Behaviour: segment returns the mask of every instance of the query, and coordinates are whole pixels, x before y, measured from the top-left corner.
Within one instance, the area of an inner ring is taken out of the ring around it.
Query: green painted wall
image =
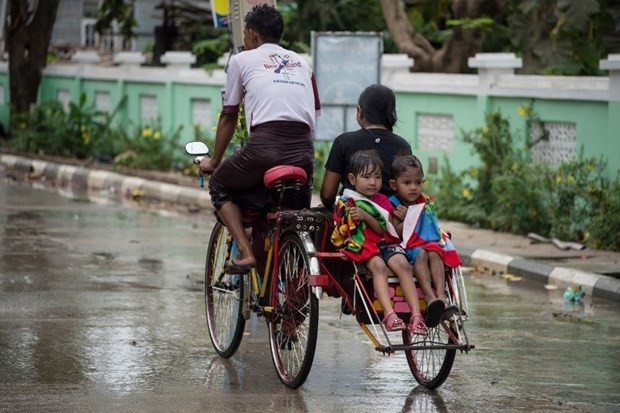
[[[414,148],[414,152],[422,161],[428,172],[431,159],[435,160],[440,171],[446,155],[453,170],[465,170],[478,162],[472,151],[471,146],[462,142],[463,132],[484,126],[486,111],[498,111],[509,121],[515,142],[521,147],[525,147],[528,129],[526,117],[519,115],[519,108],[533,105],[534,111],[543,122],[566,122],[576,124],[577,150],[583,146],[585,157],[604,157],[608,162],[608,168],[611,178],[620,167],[620,102],[608,102],[500,97],[397,93],[397,103],[399,120],[395,132],[408,139]],[[453,115],[455,138],[452,148],[446,151],[420,149],[417,133],[417,116],[421,114]]]
[[[439,172],[447,157],[453,169],[457,171],[465,170],[479,162],[473,154],[470,146],[462,141],[463,132],[484,126],[486,111],[499,111],[509,121],[518,146],[524,147],[527,130],[527,118],[519,115],[519,107],[527,107],[533,103],[535,112],[542,121],[570,122],[576,124],[577,149],[582,146],[587,157],[603,157],[607,160],[609,174],[612,179],[620,168],[620,102],[616,101],[536,98],[448,93],[417,93],[400,91],[395,86],[399,121],[394,131],[410,141],[416,155],[420,157],[429,173],[433,172],[430,168],[431,159]],[[94,105],[96,92],[109,92],[110,111],[115,110],[125,96],[126,102],[115,117],[115,122],[124,122],[132,128],[149,122],[142,118],[141,96],[151,96],[156,99],[155,116],[159,116],[163,131],[172,131],[182,125],[181,137],[185,141],[194,139],[194,117],[193,100],[208,101],[209,114],[199,120],[208,124],[203,130],[209,138],[213,136],[211,129],[217,122],[217,115],[221,109],[221,92],[223,85],[209,77],[193,84],[193,79],[178,80],[171,74],[169,79],[155,81],[149,78],[129,80],[99,77],[93,78],[63,76],[55,74],[44,74],[39,91],[39,101],[56,100],[61,89],[69,92],[71,100],[77,102],[81,93],[86,93],[88,105]],[[453,116],[454,140],[447,150],[424,150],[420,148],[417,122],[420,114]],[[0,71],[0,84],[4,89],[4,101],[0,103],[0,121],[8,130],[9,114],[9,85],[7,71]],[[329,150],[329,143],[319,143],[316,151],[325,152]]]

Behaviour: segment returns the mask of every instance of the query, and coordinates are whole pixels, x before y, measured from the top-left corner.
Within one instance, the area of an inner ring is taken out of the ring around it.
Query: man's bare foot
[[[237,261],[237,257],[235,257],[225,263],[225,267],[224,269],[226,273],[231,274],[248,274],[256,265],[255,259],[251,258],[247,258],[242,261],[238,260]]]
[[[229,261],[227,261],[225,265],[227,266],[248,267],[252,267],[256,265],[256,260],[254,257],[250,257],[240,258],[239,256],[235,256]]]

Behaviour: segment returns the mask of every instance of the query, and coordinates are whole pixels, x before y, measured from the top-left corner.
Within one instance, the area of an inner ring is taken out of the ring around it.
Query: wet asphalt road
[[[338,317],[338,299],[322,299],[317,356],[307,382],[298,390],[285,389],[278,380],[271,362],[265,324],[253,316],[239,351],[233,358],[224,361],[211,349],[204,317],[202,274],[206,244],[213,221],[209,212],[189,214],[147,208],[137,205],[73,200],[48,191],[32,189],[21,184],[0,182],[0,412],[357,412],[611,412],[620,411],[620,306],[611,302],[586,300],[582,306],[563,303],[562,292],[526,281],[511,281],[472,271],[465,273],[472,317],[465,326],[476,349],[467,354],[458,354],[450,377],[440,389],[431,392],[417,386],[402,355],[387,357],[376,353],[351,316]]]

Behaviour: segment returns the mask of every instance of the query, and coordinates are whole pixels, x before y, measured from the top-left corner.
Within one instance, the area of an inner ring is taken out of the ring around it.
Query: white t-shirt
[[[248,128],[272,121],[296,121],[308,124],[311,130],[315,130],[315,121],[316,111],[321,110],[314,75],[310,67],[304,59],[296,53],[283,48],[277,44],[266,43],[255,49],[244,51],[232,57],[228,69],[226,87],[223,98],[224,109],[239,106],[245,94],[245,102],[246,120]]]

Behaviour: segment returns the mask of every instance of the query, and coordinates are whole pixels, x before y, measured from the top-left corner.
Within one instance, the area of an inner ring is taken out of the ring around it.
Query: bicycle
[[[227,274],[225,264],[234,254],[235,244],[227,230],[219,221],[214,226],[208,246],[205,270],[205,309],[210,339],[215,350],[222,357],[229,358],[238,350],[246,323],[253,312],[267,321],[272,360],[279,379],[286,386],[294,389],[302,385],[309,375],[315,353],[318,329],[319,301],[324,294],[333,297],[342,297],[342,311],[355,316],[362,329],[374,344],[376,350],[386,354],[404,351],[411,371],[418,383],[431,389],[441,385],[449,375],[457,350],[468,351],[475,347],[468,342],[464,327],[468,314],[464,282],[460,270],[447,272],[447,293],[450,303],[458,304],[461,311],[440,322],[437,327],[430,329],[428,336],[415,336],[406,331],[402,331],[402,344],[393,344],[390,335],[381,322],[381,310],[372,298],[372,285],[364,268],[350,261],[345,261],[343,254],[334,250],[329,238],[333,224],[332,214],[324,208],[287,209],[285,194],[302,188],[308,180],[303,169],[292,166],[280,165],[268,170],[264,177],[265,186],[275,193],[276,207],[265,215],[269,229],[265,239],[266,263],[260,275],[254,267],[248,274]],[[195,157],[196,164],[208,153],[208,148],[202,142],[191,142],[186,145],[186,151]],[[390,280],[395,300],[399,300],[397,278]],[[398,316],[405,317],[410,310],[398,305]],[[426,304],[421,297],[420,302],[423,311]]]

